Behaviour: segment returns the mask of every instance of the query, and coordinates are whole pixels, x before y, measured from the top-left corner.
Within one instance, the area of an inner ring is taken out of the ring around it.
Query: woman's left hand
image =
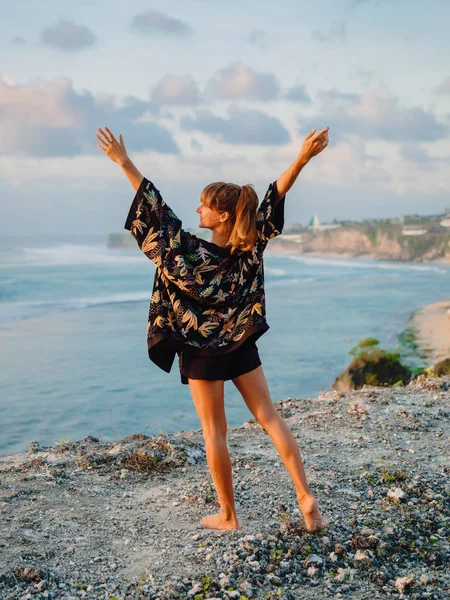
[[[98,130],[102,136],[96,135],[97,138],[101,143],[96,145],[114,162],[122,166],[128,159],[126,148],[121,134],[119,134],[119,142],[114,136],[110,130],[105,126],[106,134],[100,127]]]

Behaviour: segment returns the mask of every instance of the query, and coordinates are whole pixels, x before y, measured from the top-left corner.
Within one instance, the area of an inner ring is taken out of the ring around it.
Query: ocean
[[[187,385],[181,385],[177,357],[169,375],[148,360],[146,341],[147,314],[155,267],[139,249],[107,249],[107,236],[87,236],[0,238],[0,455],[26,451],[32,439],[47,446],[63,439],[80,440],[88,434],[109,442],[137,433],[156,434],[201,428]],[[306,255],[270,255],[270,242],[264,258],[268,330],[257,343],[273,401],[290,397],[312,398],[330,387],[351,360],[348,351],[365,336],[378,338],[382,348],[391,350],[399,348],[399,335],[407,326],[412,313],[425,305],[450,298],[450,267],[446,265],[386,262],[372,260],[310,257]],[[229,426],[240,425],[252,416],[233,384],[225,382],[225,403]],[[405,349],[405,362],[411,366],[423,366],[418,357],[408,356]]]

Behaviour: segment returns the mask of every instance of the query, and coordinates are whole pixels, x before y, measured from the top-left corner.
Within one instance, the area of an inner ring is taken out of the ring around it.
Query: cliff
[[[38,598],[195,599],[218,598],[315,599],[329,597],[375,598],[400,597],[445,599],[450,589],[448,526],[450,515],[448,503],[450,377],[431,379],[420,377],[403,388],[366,387],[354,392],[323,392],[316,398],[288,398],[275,403],[279,414],[285,418],[299,444],[311,488],[330,524],[324,532],[308,534],[300,517],[293,484],[269,436],[253,418],[240,427],[228,428],[228,444],[232,462],[235,494],[241,529],[224,532],[204,529],[198,524],[202,516],[217,511],[216,496],[205,459],[203,436],[200,430],[149,437],[139,433],[110,444],[91,438],[46,448],[33,441],[27,453],[0,457],[0,499],[2,536],[0,546],[0,595],[1,599]]]
[[[334,229],[314,232],[310,231],[301,234],[301,243],[292,243],[282,236],[275,238],[269,242],[270,252],[308,253],[320,255],[335,255],[359,257],[363,256],[383,260],[406,261],[438,261],[450,264],[450,232],[431,232],[418,236],[403,236],[398,228],[392,227],[347,226]]]

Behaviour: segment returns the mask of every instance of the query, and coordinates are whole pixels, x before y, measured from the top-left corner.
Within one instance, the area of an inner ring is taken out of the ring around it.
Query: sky
[[[294,161],[308,132],[329,126],[329,146],[305,166],[286,198],[285,222],[307,222],[314,213],[321,220],[393,217],[408,214],[438,214],[450,209],[450,2],[446,0],[227,0],[184,0],[109,2],[104,0],[69,2],[61,0],[17,0],[13,3],[4,1],[0,26],[0,235],[63,234],[90,234],[122,231],[135,192],[122,170],[97,147],[96,128],[108,126],[117,137],[121,132],[130,158],[147,179],[151,179],[187,229],[198,227],[199,192],[212,180],[253,184],[261,199],[269,185]]]

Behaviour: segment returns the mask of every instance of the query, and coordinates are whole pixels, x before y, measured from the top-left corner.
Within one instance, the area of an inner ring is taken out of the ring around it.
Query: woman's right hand
[[[314,135],[315,129],[312,130],[306,137],[304,141],[300,152],[300,156],[307,162],[314,156],[318,154],[324,150],[327,146],[329,141],[328,137],[328,133],[329,127],[325,127],[322,131]]]
[[[97,138],[101,143],[96,145],[114,162],[122,166],[129,160],[124,142],[121,134],[119,134],[119,141],[117,141],[111,131],[105,126],[106,134],[100,127],[98,130],[102,136],[96,135]]]

